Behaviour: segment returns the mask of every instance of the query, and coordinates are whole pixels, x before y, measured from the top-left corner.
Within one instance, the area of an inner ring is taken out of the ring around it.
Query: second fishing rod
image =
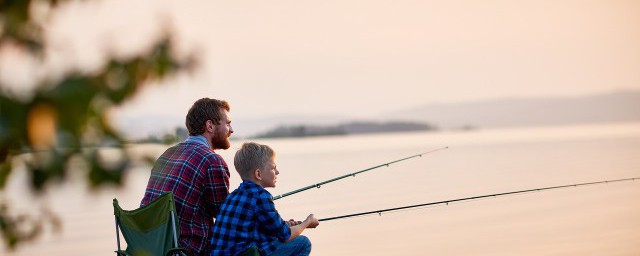
[[[418,154],[406,157],[385,163],[381,164],[351,173],[347,174],[327,180],[298,189],[279,195],[273,197],[273,200],[277,200],[282,198],[288,196],[308,190],[314,188],[319,188],[323,185],[343,179],[349,177],[354,177],[359,174],[366,172],[382,167],[387,167],[390,165],[410,159],[418,157],[439,151],[444,150],[449,148],[447,147],[442,147],[433,150]]]

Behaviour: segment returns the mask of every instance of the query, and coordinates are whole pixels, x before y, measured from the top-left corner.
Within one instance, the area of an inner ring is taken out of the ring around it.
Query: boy
[[[308,238],[300,235],[305,228],[314,228],[320,224],[312,213],[302,222],[292,220],[284,221],[277,212],[270,193],[263,188],[275,187],[279,172],[276,167],[275,160],[275,152],[268,146],[255,143],[246,143],[235,153],[234,164],[236,169],[243,181],[238,188],[229,195],[222,205],[213,228],[213,236],[211,241],[213,249],[211,256],[224,255],[237,255],[243,253],[253,246],[257,247],[262,255],[309,255],[311,250],[311,244]]]

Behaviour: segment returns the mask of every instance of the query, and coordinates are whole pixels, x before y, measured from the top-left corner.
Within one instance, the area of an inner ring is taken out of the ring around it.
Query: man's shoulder
[[[173,146],[173,147],[184,150],[188,150],[205,151],[211,151],[209,147],[206,146],[201,143],[194,141],[190,141],[186,140],[188,141],[183,141]]]
[[[216,163],[222,163],[226,164],[223,158],[208,147],[200,143],[187,141],[183,141],[173,146],[167,150],[167,152],[171,151],[175,152],[178,151],[181,155],[185,155],[191,158],[199,158],[207,160]]]

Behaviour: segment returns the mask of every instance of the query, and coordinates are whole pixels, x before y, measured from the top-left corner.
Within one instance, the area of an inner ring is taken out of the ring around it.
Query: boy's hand
[[[317,218],[312,214],[311,214],[305,219],[307,220],[303,221],[307,223],[307,228],[316,228],[319,224],[319,222]]]
[[[302,223],[301,221],[297,221],[293,219],[291,219],[286,222],[289,227],[298,225]]]

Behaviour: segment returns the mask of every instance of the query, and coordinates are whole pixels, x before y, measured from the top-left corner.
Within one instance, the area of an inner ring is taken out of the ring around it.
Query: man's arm
[[[203,184],[205,191],[204,195],[206,199],[206,208],[212,215],[213,218],[219,213],[219,209],[229,193],[229,171],[227,166],[223,159],[215,154],[206,167],[206,173],[204,177]]]

